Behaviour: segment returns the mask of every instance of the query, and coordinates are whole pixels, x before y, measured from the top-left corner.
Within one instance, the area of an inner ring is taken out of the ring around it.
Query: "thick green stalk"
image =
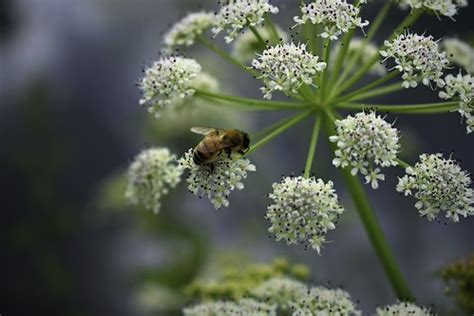
[[[280,41],[280,37],[274,24],[271,18],[267,13],[264,18],[265,20],[265,24],[267,27],[269,31],[272,43],[273,44],[275,45],[279,43]]]
[[[349,48],[350,41],[351,41],[353,37],[355,32],[355,28],[353,28],[345,35],[343,40],[340,45],[338,53],[336,59],[332,74],[331,83],[332,86],[336,80],[337,79],[344,61],[348,50]]]
[[[391,84],[375,89],[362,93],[356,96],[351,98],[351,101],[362,100],[368,99],[377,96],[385,95],[401,90],[405,89],[402,84],[402,82],[397,82],[392,84]]]
[[[315,149],[316,149],[320,131],[322,119],[321,115],[318,115],[315,119],[315,121],[313,129],[309,148],[304,173],[304,177],[307,178],[310,176],[311,169],[314,159],[315,153]]]
[[[400,166],[405,169],[411,167],[409,164],[398,158],[396,159],[399,165]]]
[[[382,265],[396,295],[401,300],[413,300],[413,296],[398,266],[378,221],[363,187],[358,178],[352,175],[349,168],[340,169],[348,190],[351,196],[358,213],[374,249],[376,254]],[[334,135],[334,123],[329,115],[329,119],[325,121],[327,136]],[[337,149],[335,144],[331,143],[333,150]]]
[[[255,27],[251,25],[249,25],[249,28],[253,34],[254,34],[256,38],[262,46],[262,47],[264,50],[267,45],[267,44],[263,38]]]
[[[459,102],[454,101],[452,102],[431,103],[421,104],[393,105],[372,104],[368,103],[360,104],[361,103],[342,102],[335,105],[335,108],[360,111],[361,110],[375,108],[377,111],[404,114],[431,114],[444,113],[449,112],[455,110],[459,107]]]
[[[326,63],[326,67],[323,71],[322,78],[321,86],[321,90],[320,97],[321,95],[321,100],[325,101],[325,97],[328,84],[329,86],[328,77],[329,70],[330,54],[331,40],[327,38],[324,49],[324,62]]]

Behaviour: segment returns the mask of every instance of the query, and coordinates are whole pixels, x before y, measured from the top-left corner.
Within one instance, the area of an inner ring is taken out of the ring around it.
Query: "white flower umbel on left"
[[[344,212],[344,208],[340,205],[331,181],[325,183],[320,179],[289,176],[284,178],[281,182],[273,184],[273,191],[268,197],[273,200],[273,204],[269,205],[265,217],[270,221],[271,225],[269,232],[274,235],[277,241],[282,240],[286,240],[287,244],[295,244],[299,242],[303,242],[319,253],[322,246],[326,241],[325,236],[328,231],[335,229],[335,225],[339,215]]]
[[[471,133],[474,129],[474,78],[469,74],[463,75],[460,73],[456,76],[449,74],[445,79],[446,85],[444,90],[439,93],[440,98],[447,99],[459,99],[459,107],[458,112],[462,115],[465,120],[466,124],[467,134]]]
[[[204,303],[184,309],[184,316],[276,316],[276,310],[274,306],[248,299],[243,299],[237,302],[227,301],[219,301]]]
[[[306,4],[301,7],[302,15],[301,17],[297,16],[294,17],[294,21],[299,25],[305,24],[308,20],[313,24],[320,24],[324,26],[324,31],[318,35],[324,38],[329,38],[336,41],[340,35],[347,32],[351,29],[358,27],[362,28],[368,25],[369,21],[363,21],[359,16],[359,8],[343,0],[321,0]]]
[[[319,286],[310,289],[298,304],[299,306],[292,315],[297,316],[324,315],[355,316],[361,315],[361,312],[357,309],[357,305],[353,302],[349,293],[341,289],[331,289]]]
[[[386,178],[380,171],[380,167],[386,167],[398,165],[396,158],[400,148],[398,130],[374,112],[367,113],[361,112],[353,116],[350,115],[342,120],[336,120],[336,135],[329,137],[331,142],[335,142],[338,148],[335,152],[336,157],[333,160],[333,165],[344,168],[347,167],[351,168],[351,172],[354,176],[359,172],[365,176],[366,183],[370,183],[373,189],[378,188],[378,181]]]
[[[161,111],[169,105],[177,102],[193,95],[195,91],[191,86],[193,80],[201,70],[201,66],[193,59],[181,57],[169,56],[154,62],[152,66],[144,70],[144,77],[139,81],[138,85],[142,92],[142,97],[140,100],[140,104],[148,106],[149,112],[154,114],[159,117]]]
[[[245,27],[249,25],[253,27],[263,23],[265,14],[271,13],[275,14],[279,12],[278,8],[270,4],[268,0],[229,0],[220,2],[224,5],[222,7],[215,17],[215,24],[212,30],[215,36],[224,30],[227,30],[227,35],[224,40],[228,43],[232,42],[242,31]]]
[[[441,15],[446,16],[452,19],[454,15],[458,13],[459,8],[468,6],[468,0],[399,0],[402,7],[408,6],[412,9],[424,9],[431,10],[437,15]]]
[[[176,156],[170,153],[169,149],[165,148],[151,148],[143,151],[136,157],[130,166],[128,172],[128,184],[126,190],[125,195],[132,203],[141,205],[148,209],[152,209],[155,213],[159,212],[161,205],[161,197],[168,193],[169,189],[175,187],[180,181],[181,172],[176,163]]]
[[[200,11],[202,12],[191,13],[187,15],[182,19],[175,24],[164,36],[164,42],[167,46],[171,48],[184,45],[187,46],[194,44],[196,37],[200,35],[208,29],[212,27],[214,23],[215,16],[212,12],[208,12]]]
[[[416,87],[419,80],[427,86],[433,83],[439,87],[444,87],[444,82],[442,79],[444,69],[448,67],[449,63],[445,52],[440,51],[438,42],[434,40],[432,36],[420,35],[408,32],[399,35],[391,41],[384,41],[385,48],[380,51],[381,56],[385,57],[384,61],[393,58],[396,64],[394,68],[400,71],[404,80],[403,85],[406,88],[412,88]]]
[[[313,55],[306,50],[306,44],[295,45],[293,42],[289,44],[281,44],[267,49],[260,54],[252,62],[252,67],[256,70],[261,73],[260,79],[265,83],[261,90],[264,94],[264,98],[271,99],[273,91],[282,91],[287,94],[290,93],[297,93],[302,84],[312,85],[314,78],[318,72],[322,72],[326,67],[326,62],[319,62],[319,57]]]
[[[396,190],[406,195],[410,195],[418,200],[415,205],[421,216],[425,216],[430,220],[436,219],[441,211],[447,212],[445,216],[454,222],[458,222],[460,216],[466,217],[470,215],[474,215],[474,193],[472,188],[470,188],[471,182],[469,174],[461,169],[455,160],[443,158],[443,154],[424,154],[420,155],[420,161],[413,167],[406,168],[406,175],[400,178]]]
[[[400,316],[404,315],[415,316],[434,316],[435,314],[428,309],[423,307],[420,307],[412,303],[406,302],[402,302],[396,304],[383,307],[378,307],[376,311],[376,316]]]
[[[458,65],[471,74],[474,74],[474,48],[467,43],[456,38],[445,38],[441,43],[444,50],[447,54],[447,56],[451,63]]]
[[[193,149],[190,149],[179,161],[180,170],[189,169],[189,174],[186,180],[188,184],[188,188],[191,193],[200,197],[206,196],[217,210],[223,206],[228,208],[229,204],[228,198],[231,191],[235,189],[241,190],[245,187],[242,181],[247,177],[247,172],[252,171],[256,171],[256,167],[247,159],[241,158],[239,154],[232,154],[230,158],[225,154],[222,154],[220,158],[214,162],[212,168],[208,165],[198,165],[193,162]]]
[[[261,301],[267,302],[269,304],[278,306],[278,310],[289,311],[295,307],[295,303],[304,299],[308,291],[308,289],[306,285],[298,281],[289,278],[279,277],[275,277],[264,282],[251,291],[250,295]]]

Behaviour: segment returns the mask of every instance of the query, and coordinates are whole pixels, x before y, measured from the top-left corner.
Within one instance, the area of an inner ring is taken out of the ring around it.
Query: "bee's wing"
[[[197,134],[206,135],[215,131],[217,130],[215,128],[205,127],[192,127],[190,131]]]

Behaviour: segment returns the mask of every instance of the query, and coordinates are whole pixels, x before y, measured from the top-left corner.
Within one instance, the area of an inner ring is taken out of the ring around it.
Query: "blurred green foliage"
[[[447,266],[442,269],[442,277],[446,283],[446,294],[453,296],[459,308],[464,311],[468,315],[474,315],[474,255],[471,255],[469,258],[455,262]]]

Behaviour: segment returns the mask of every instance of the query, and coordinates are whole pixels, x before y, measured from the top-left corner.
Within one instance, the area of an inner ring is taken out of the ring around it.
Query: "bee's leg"
[[[226,148],[224,149],[228,156],[228,158],[231,158],[231,154],[232,152],[231,148]]]
[[[210,173],[213,173],[215,166],[213,162],[211,162],[210,164],[209,162],[209,167]]]
[[[241,149],[241,150],[238,151],[238,153],[243,155],[244,154],[247,152],[245,151]]]

